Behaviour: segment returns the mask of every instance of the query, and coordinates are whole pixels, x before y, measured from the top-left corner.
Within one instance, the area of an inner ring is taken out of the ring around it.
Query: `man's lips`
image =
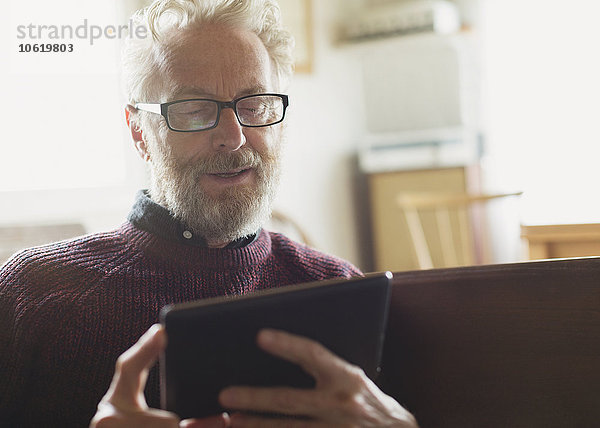
[[[214,176],[222,178],[228,178],[235,177],[248,171],[252,168],[247,167],[245,168],[240,168],[228,171],[221,172],[209,173],[206,175]]]

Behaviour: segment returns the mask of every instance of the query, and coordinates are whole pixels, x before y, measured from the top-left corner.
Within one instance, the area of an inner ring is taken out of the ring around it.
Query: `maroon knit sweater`
[[[92,235],[23,251],[12,258],[0,271],[0,427],[84,427],[88,425],[99,401],[108,388],[113,374],[116,358],[136,341],[144,331],[157,322],[160,309],[167,304],[228,294],[239,294],[267,288],[316,280],[359,275],[360,271],[349,263],[298,244],[279,234],[262,231],[253,242],[243,248],[211,249],[170,241],[126,223],[115,231]],[[150,375],[145,394],[150,406],[159,407],[158,371],[155,366]]]

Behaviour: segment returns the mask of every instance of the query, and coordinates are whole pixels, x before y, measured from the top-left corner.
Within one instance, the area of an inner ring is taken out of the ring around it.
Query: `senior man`
[[[277,5],[271,0],[159,0],[135,16],[134,22],[149,27],[152,37],[129,40],[123,53],[124,80],[129,102],[126,117],[136,149],[149,166],[152,178],[150,191],[141,192],[126,223],[116,230],[28,250],[16,255],[0,270],[0,361],[3,379],[0,385],[0,426],[87,426],[117,426],[293,426],[293,422],[314,426],[413,426],[413,417],[372,383],[361,370],[341,360],[313,341],[278,331],[261,331],[257,340],[262,349],[300,365],[317,380],[315,390],[233,387],[223,391],[218,399],[231,413],[193,421],[179,421],[176,415],[159,410],[159,390],[155,360],[167,341],[163,330],[155,325],[161,307],[167,304],[227,294],[237,294],[308,281],[360,275],[358,268],[261,228],[269,214],[280,171],[280,155],[288,97],[280,92],[292,73],[291,40],[280,24]],[[254,415],[262,411],[308,417],[302,420],[264,419]]]

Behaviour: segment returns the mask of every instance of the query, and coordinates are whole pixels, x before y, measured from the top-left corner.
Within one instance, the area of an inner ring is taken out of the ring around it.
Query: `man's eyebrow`
[[[183,96],[191,96],[205,98],[216,99],[217,97],[212,93],[203,88],[199,87],[187,86],[179,86],[174,89],[171,98],[174,100]],[[235,97],[239,97],[249,95],[263,93],[267,92],[267,88],[263,85],[254,85],[238,92]]]
[[[171,98],[176,99],[184,95],[190,95],[202,97],[211,97],[211,95],[208,91],[204,89],[199,87],[181,86],[177,86],[172,93]]]
[[[238,96],[242,96],[256,94],[268,92],[267,88],[265,86],[261,85],[256,85],[241,91],[236,95]]]

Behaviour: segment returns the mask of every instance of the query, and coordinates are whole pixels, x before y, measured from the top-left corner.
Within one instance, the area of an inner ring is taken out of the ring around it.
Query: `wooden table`
[[[525,244],[527,257],[530,260],[571,257],[600,256],[600,223],[589,223],[587,224],[534,225],[523,225],[521,228],[521,236]]]

